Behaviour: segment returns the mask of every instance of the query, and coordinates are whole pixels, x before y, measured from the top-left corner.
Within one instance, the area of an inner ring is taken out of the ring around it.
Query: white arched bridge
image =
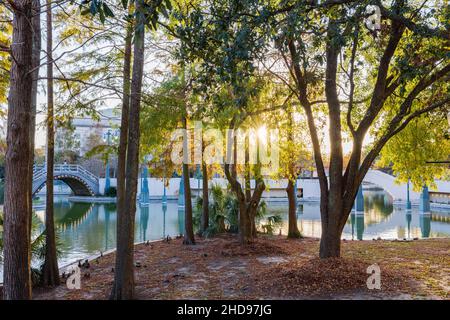
[[[400,184],[396,183],[396,178],[393,176],[378,170],[369,170],[364,178],[363,182],[373,184],[384,189],[388,193],[391,195],[394,201],[406,201],[406,183]],[[450,194],[450,181],[434,180],[437,188],[434,193],[443,195]],[[420,197],[420,193],[410,190],[410,197],[411,201],[418,200]]]
[[[75,195],[80,196],[94,196],[99,194],[99,178],[81,166],[80,165],[60,164],[56,164],[54,167],[54,179],[63,181],[65,183],[69,186]],[[40,191],[44,187],[46,182],[47,170],[45,166],[35,167],[33,175],[32,193],[34,195]]]
[[[68,185],[75,196],[95,196],[104,194],[105,182],[105,178],[100,178],[79,165],[61,164],[54,165],[54,179],[62,181]],[[391,175],[378,170],[369,170],[362,182],[366,185],[375,185],[385,190],[397,202],[404,202],[407,198],[407,189],[406,184],[398,184],[395,177]],[[298,188],[302,190],[302,198],[305,200],[318,200],[320,197],[320,191],[319,184],[317,179],[310,179],[302,178],[298,180]],[[287,185],[287,179],[274,180],[266,179],[267,190],[264,192],[263,197],[273,199],[286,197],[285,189]],[[435,180],[437,188],[430,193],[439,202],[450,203],[450,181],[443,181]],[[44,166],[35,167],[33,178],[33,195],[40,191],[45,185],[47,171]],[[160,199],[164,193],[164,185],[162,180],[157,178],[148,178],[148,187],[152,198]],[[167,187],[167,196],[174,198],[178,198],[180,178],[171,178]],[[201,185],[197,179],[191,177],[190,181],[192,192],[199,192]],[[210,185],[217,184],[225,188],[228,182],[223,178],[213,178]],[[410,190],[410,200],[414,202],[418,201],[421,193]],[[111,186],[116,186],[116,178],[111,178]],[[254,187],[254,181],[251,182],[252,188]],[[143,183],[140,178],[138,184]],[[138,185],[138,190],[142,189]]]

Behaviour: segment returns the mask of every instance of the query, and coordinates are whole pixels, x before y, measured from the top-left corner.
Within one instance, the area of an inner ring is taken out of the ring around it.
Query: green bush
[[[206,237],[225,232],[237,233],[239,230],[238,218],[239,208],[239,203],[234,193],[229,190],[226,193],[219,185],[212,185],[209,195],[209,227],[203,235]],[[256,224],[260,226],[260,222],[263,218],[267,218],[267,222],[261,225],[262,230],[267,233],[273,233],[273,231],[277,226],[281,225],[281,216],[277,215],[272,216],[268,216],[267,205],[264,201],[261,201],[258,207],[256,218]],[[200,221],[203,204],[203,199],[199,197],[196,204],[194,215],[194,224],[197,228],[200,224]]]
[[[116,197],[117,195],[117,191],[116,187],[109,187],[105,192],[105,196],[110,197]]]

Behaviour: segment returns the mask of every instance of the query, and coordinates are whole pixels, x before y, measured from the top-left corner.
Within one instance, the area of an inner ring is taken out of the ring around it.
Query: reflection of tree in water
[[[91,211],[93,207],[93,205],[89,203],[73,203],[67,202],[61,201],[63,202],[55,202],[54,209],[55,220],[56,224],[64,230],[65,229],[71,227],[77,226],[85,220]]]
[[[411,212],[407,212],[406,214],[407,228],[408,234],[408,238],[411,238],[411,226],[412,216]]]
[[[111,213],[116,213],[116,205],[114,204],[106,204],[104,205],[105,221],[105,240],[104,249],[105,251],[109,249],[110,248],[109,243],[109,235],[110,231],[109,229],[110,219]],[[115,232],[115,229],[111,231],[111,232]]]
[[[419,220],[422,238],[427,238],[430,236],[431,226],[431,214],[419,214]]]
[[[184,233],[185,216],[185,213],[184,208],[180,208],[179,206],[178,211],[178,215],[179,233],[180,235],[184,235],[185,231]]]
[[[368,226],[374,224],[378,224],[390,217],[394,210],[393,204],[391,198],[386,192],[382,191],[364,191],[364,212],[365,217],[361,220]],[[354,214],[354,210],[346,223],[352,225],[352,229],[355,227],[356,220],[352,220],[352,214]],[[354,233],[354,229],[352,230],[352,236]]]
[[[391,200],[390,202],[389,196],[384,192],[368,192],[366,197],[365,195],[364,199],[365,211],[369,211],[373,210],[378,213],[385,217],[389,216],[393,211],[393,204]]]
[[[445,223],[449,223],[450,225],[450,216],[448,213],[440,212],[433,212],[432,210],[431,215],[431,221]]]
[[[142,206],[141,205],[139,209],[140,211],[140,227],[139,225],[140,231],[140,238],[143,240],[141,241],[145,241],[147,240],[146,237],[149,219],[149,207],[148,205],[144,206],[146,205]]]
[[[364,223],[364,214],[357,214],[353,212],[350,214],[350,218],[349,221],[351,225],[352,241],[354,238],[355,228],[356,230],[356,238],[359,240],[363,240],[364,228],[365,228]]]

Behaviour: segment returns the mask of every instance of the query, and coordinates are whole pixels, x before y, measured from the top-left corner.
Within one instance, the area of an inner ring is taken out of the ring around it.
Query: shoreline
[[[260,235],[251,246],[242,247],[238,244],[236,235],[224,234],[211,238],[197,238],[196,246],[184,246],[181,239],[173,239],[168,242],[160,240],[135,245],[135,259],[136,289],[139,299],[299,299],[319,298],[330,299],[357,299],[363,295],[376,299],[413,299],[417,298],[434,299],[449,299],[446,281],[450,276],[446,270],[450,262],[450,238],[397,241],[380,240],[370,241],[341,241],[342,257],[338,259],[318,259],[319,239],[309,238],[289,240],[285,237]],[[91,261],[91,268],[82,270],[82,289],[74,291],[67,290],[64,284],[53,290],[37,289],[35,299],[105,299],[110,288],[114,275],[115,249],[108,253]],[[376,292],[365,289],[366,269],[372,263],[380,264],[382,271],[384,290]],[[335,284],[338,290],[331,289]],[[288,277],[283,281],[279,280]]]

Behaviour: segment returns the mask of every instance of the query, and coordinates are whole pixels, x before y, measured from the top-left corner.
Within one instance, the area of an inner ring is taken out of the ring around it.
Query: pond
[[[450,210],[444,211],[434,211],[429,214],[422,214],[418,212],[418,208],[413,208],[412,212],[408,212],[402,207],[394,206],[389,195],[383,191],[365,191],[365,214],[351,214],[342,234],[344,239],[369,240],[379,237],[384,239],[413,238],[450,237]],[[58,240],[62,254],[59,262],[60,266],[114,248],[116,243],[116,212],[115,205],[107,204],[72,203],[68,201],[67,197],[55,197],[55,219],[58,230]],[[135,238],[136,242],[160,239],[168,235],[175,236],[183,232],[184,211],[179,211],[176,202],[169,202],[165,208],[159,201],[144,207],[139,207],[136,215]],[[319,207],[319,203],[300,203],[298,207],[298,226],[304,236],[313,237],[320,237],[321,229]],[[279,214],[283,221],[281,225],[275,229],[274,234],[287,234],[287,202],[268,202],[268,210],[270,214]],[[42,222],[46,210],[42,207],[36,207],[36,213]]]

